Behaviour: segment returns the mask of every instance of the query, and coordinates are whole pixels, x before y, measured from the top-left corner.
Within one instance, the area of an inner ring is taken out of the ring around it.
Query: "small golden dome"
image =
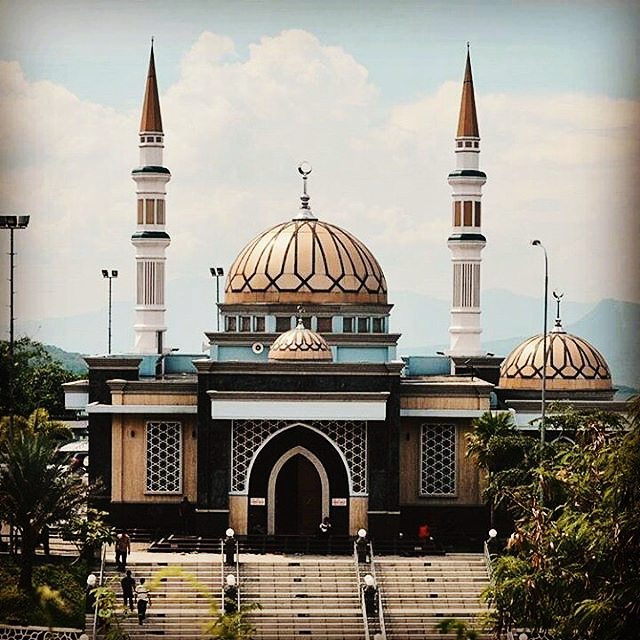
[[[381,267],[373,255],[363,243],[346,231],[334,225],[312,218],[299,218],[277,225],[259,235],[242,250],[229,270],[225,288],[225,304],[250,303],[335,304],[351,303],[362,304],[387,304],[387,286]]]
[[[268,357],[270,361],[332,361],[332,355],[330,347],[322,336],[304,327],[301,319],[295,328],[284,333],[279,336],[270,347]]]
[[[612,390],[611,374],[605,359],[598,350],[582,338],[566,333],[557,326],[555,330],[550,332],[547,337],[546,389],[550,391],[575,391]],[[501,365],[499,387],[503,389],[540,390],[542,383],[543,355],[543,334],[528,339],[513,350]]]

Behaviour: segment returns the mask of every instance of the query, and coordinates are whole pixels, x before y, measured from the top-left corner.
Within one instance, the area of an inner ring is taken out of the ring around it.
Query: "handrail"
[[[360,569],[360,565],[358,561],[356,546],[354,540],[353,547],[353,556],[355,564],[357,585],[358,590],[365,633],[365,640],[370,640],[370,636],[368,622],[368,618],[366,614],[366,609],[364,597],[364,592],[361,584]]]
[[[225,609],[224,604],[225,606],[225,561],[224,546],[224,542],[221,538],[220,543],[220,554],[221,580],[220,584],[221,594],[221,613],[223,614]]]
[[[370,542],[369,547],[371,571],[377,589],[378,605],[378,614],[380,629],[382,640],[386,640],[386,629],[382,601],[382,590],[378,582],[375,569],[375,561],[372,542]]]
[[[239,542],[236,538],[235,560],[236,562],[236,572],[237,598],[237,606],[239,611],[240,605],[241,594],[240,581],[240,573],[239,550]]]
[[[101,550],[101,560],[99,576],[98,581],[98,586],[103,586],[104,580],[104,569],[106,561],[106,543],[103,543]],[[96,598],[94,609],[93,621],[92,626],[92,640],[96,640],[97,634],[97,630],[98,612],[99,606],[98,601]]]

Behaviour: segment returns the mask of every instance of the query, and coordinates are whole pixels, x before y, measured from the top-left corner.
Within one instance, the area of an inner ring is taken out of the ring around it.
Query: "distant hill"
[[[68,352],[54,345],[44,345],[45,350],[56,360],[62,364],[67,370],[79,375],[87,373],[88,369],[81,354],[73,352]]]
[[[562,305],[563,322],[567,330],[588,340],[603,353],[610,365],[616,384],[640,388],[640,305],[608,299],[592,304],[576,302],[566,299]],[[449,302],[410,292],[396,291],[389,298],[394,305],[390,323],[391,331],[402,333],[399,348],[399,354],[429,355],[448,347]],[[500,355],[506,355],[527,337],[542,332],[541,300],[502,290],[483,291],[482,304],[483,347],[488,351]],[[61,360],[68,359],[71,370],[82,372],[85,368],[78,353],[63,354],[62,349],[88,354],[107,353],[107,312],[102,310],[77,316],[18,323],[18,331],[44,343],[57,345],[61,350],[54,356]],[[215,296],[212,288],[202,295],[195,294],[191,281],[185,280],[168,282],[167,345],[178,347],[182,353],[201,354],[205,331],[215,330]],[[113,353],[129,352],[133,344],[134,304],[119,302],[113,305]],[[549,304],[549,328],[553,327],[554,305]]]

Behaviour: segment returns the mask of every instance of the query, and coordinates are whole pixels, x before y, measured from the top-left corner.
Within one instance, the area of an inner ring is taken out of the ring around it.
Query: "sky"
[[[407,291],[448,301],[451,288],[450,255],[446,245],[451,223],[451,191],[445,177],[456,166],[453,149],[467,41],[470,45],[482,148],[479,164],[489,177],[483,191],[483,232],[489,242],[483,253],[482,287],[541,297],[543,257],[529,242],[539,237],[549,253],[550,285],[575,302],[596,302],[605,298],[640,302],[639,134],[640,129],[639,6],[634,2],[594,1],[446,2],[260,1],[14,1],[0,0],[0,213],[30,213],[30,228],[16,233],[16,325],[105,309],[107,292],[101,268],[120,270],[113,288],[114,302],[133,305],[135,253],[129,238],[135,230],[135,187],[129,173],[138,163],[137,138],[151,37],[155,37],[155,55],[165,136],[165,164],[173,175],[167,187],[167,229],[173,242],[167,251],[168,291],[185,290],[201,300],[214,300],[215,284],[209,276],[209,266],[228,268],[244,245],[265,228],[294,216],[302,187],[296,168],[305,159],[314,167],[308,183],[312,209],[319,218],[346,228],[373,250],[384,271],[390,291]],[[8,284],[2,277],[0,330],[8,332]],[[0,233],[2,276],[8,275],[8,232]]]

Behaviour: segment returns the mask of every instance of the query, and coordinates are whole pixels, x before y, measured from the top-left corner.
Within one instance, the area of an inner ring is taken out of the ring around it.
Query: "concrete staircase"
[[[262,608],[251,613],[248,618],[255,630],[255,640],[292,640],[307,637],[320,640],[364,640],[365,632],[360,592],[363,574],[371,571],[370,565],[358,565],[351,556],[293,556],[241,554],[239,585],[242,604],[259,603]],[[487,608],[480,598],[481,591],[489,582],[482,554],[449,554],[445,556],[427,556],[419,558],[404,558],[397,556],[376,556],[373,568],[381,594],[387,638],[391,640],[444,640],[454,635],[442,636],[436,629],[436,624],[446,618],[453,618],[470,623]],[[176,568],[195,578],[220,603],[222,580],[222,568],[220,554],[145,554],[130,559],[128,565],[137,581],[143,576],[150,583],[152,603],[143,626],[139,626],[135,611],[126,617],[122,625],[132,638],[162,637],[166,640],[194,640],[204,638],[202,628],[211,620],[207,598],[187,578],[175,575]],[[110,563],[106,575],[113,580],[113,588],[121,599],[120,579],[123,575]],[[370,638],[381,629],[373,618],[369,623]],[[169,575],[158,581],[158,575],[172,569]],[[87,628],[91,629],[92,618],[87,616]]]
[[[141,577],[145,578],[150,589],[151,605],[148,609],[146,619],[142,627],[138,622],[136,610],[126,616],[121,625],[133,638],[163,637],[167,640],[183,640],[203,638],[202,629],[211,619],[209,612],[209,599],[189,579],[190,575],[203,587],[216,598],[220,607],[221,581],[221,564],[219,556],[185,557],[175,555],[166,561],[149,555],[150,561],[129,561],[127,565],[138,584]],[[115,566],[107,565],[105,574],[113,589],[122,603],[120,581],[124,574],[116,570]],[[87,616],[87,629],[91,629],[93,617]],[[161,572],[171,572],[167,577],[160,578]],[[183,572],[183,576],[173,575],[179,571]]]
[[[289,640],[306,637],[323,640],[362,640],[365,636],[356,567],[351,557],[289,557],[266,556],[256,558],[255,562],[243,562],[241,569],[241,584],[242,602],[258,602],[262,609],[251,614],[250,621],[256,628],[255,639],[271,639]]]
[[[440,634],[436,629],[436,625],[445,618],[453,618],[472,624],[477,617],[488,609],[481,600],[480,593],[489,582],[483,554],[456,554],[442,556],[429,556],[420,558],[376,557],[375,564],[378,583],[381,587],[387,637],[391,640],[441,640],[454,636]],[[489,634],[479,638],[491,638]],[[474,629],[479,630],[478,624]]]

